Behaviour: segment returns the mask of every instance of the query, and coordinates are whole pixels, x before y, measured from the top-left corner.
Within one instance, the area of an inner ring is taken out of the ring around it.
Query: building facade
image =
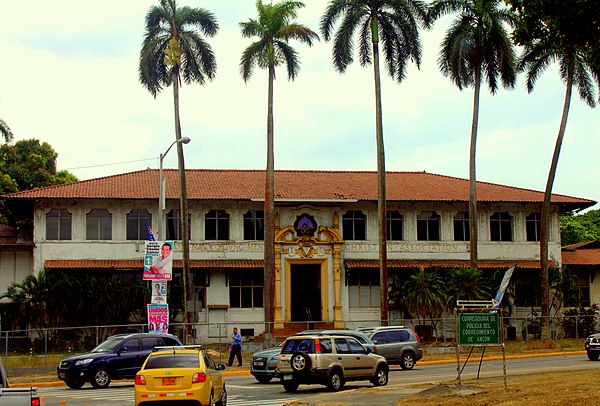
[[[288,322],[321,321],[338,328],[380,323],[380,282],[379,277],[377,223],[377,172],[315,171],[275,171],[275,262],[274,327],[281,330]],[[33,216],[33,250],[28,272],[36,273],[43,269],[55,269],[73,272],[95,270],[132,275],[141,279],[148,225],[158,234],[157,240],[174,240],[174,272],[181,271],[182,250],[178,176],[176,170],[166,170],[166,209],[161,211],[158,202],[158,170],[147,170],[22,192],[6,196],[12,204],[31,205]],[[222,334],[219,325],[239,322],[250,336],[264,331],[263,287],[264,171],[220,170],[187,170],[190,237],[190,261],[194,299],[188,306],[200,327],[197,336],[211,338]],[[411,269],[469,267],[469,247],[468,180],[420,172],[388,172],[387,177],[388,272],[390,277]],[[523,291],[539,284],[539,232],[542,192],[478,182],[478,255],[480,268],[505,269],[516,264]],[[553,194],[551,212],[549,254],[553,265],[561,265],[559,213],[591,207],[595,201]]]

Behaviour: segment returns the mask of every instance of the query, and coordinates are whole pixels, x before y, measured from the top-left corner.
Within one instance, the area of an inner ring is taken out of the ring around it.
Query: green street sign
[[[458,313],[458,325],[459,345],[500,345],[500,321],[498,313]]]

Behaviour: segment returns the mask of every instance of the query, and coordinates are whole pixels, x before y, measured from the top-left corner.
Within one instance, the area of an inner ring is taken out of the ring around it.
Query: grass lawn
[[[566,371],[514,376],[508,377],[508,389],[504,388],[503,378],[490,378],[463,381],[463,388],[480,389],[482,392],[467,395],[449,394],[455,391],[448,391],[444,393],[443,385],[432,389],[398,402],[397,406],[413,405],[438,406],[454,406],[462,405],[466,406],[489,405],[524,405],[531,406],[562,405],[597,405],[600,401],[600,386],[595,386],[595,371],[591,370],[584,371]],[[455,382],[447,383],[447,387],[455,387]],[[433,397],[428,397],[427,391]]]

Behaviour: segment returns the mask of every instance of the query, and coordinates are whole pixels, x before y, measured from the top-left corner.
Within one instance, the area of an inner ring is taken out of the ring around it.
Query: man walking
[[[231,367],[235,356],[237,356],[238,362],[238,366],[242,366],[242,362],[241,343],[242,339],[241,335],[238,331],[237,327],[233,327],[232,342],[230,350],[230,355],[229,360],[227,366]]]

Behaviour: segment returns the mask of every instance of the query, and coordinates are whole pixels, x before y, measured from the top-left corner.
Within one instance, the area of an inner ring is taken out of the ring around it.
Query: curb
[[[507,355],[505,359],[519,359],[552,356],[577,355],[586,353],[586,351],[563,351],[565,352],[542,353],[538,353],[518,355]],[[47,380],[49,381],[36,381],[12,383],[8,386],[13,387],[45,387],[66,386],[63,381]],[[245,368],[243,369],[239,369],[220,372],[224,376],[239,376],[250,375],[250,368]],[[456,363],[456,359],[444,359],[446,360],[424,361],[417,363],[420,365],[434,365]],[[502,356],[489,356],[484,358],[484,360],[502,360]],[[479,362],[479,358],[475,357],[471,357],[468,362]],[[133,382],[133,380],[117,380],[113,382]],[[461,362],[465,361],[461,356]]]

